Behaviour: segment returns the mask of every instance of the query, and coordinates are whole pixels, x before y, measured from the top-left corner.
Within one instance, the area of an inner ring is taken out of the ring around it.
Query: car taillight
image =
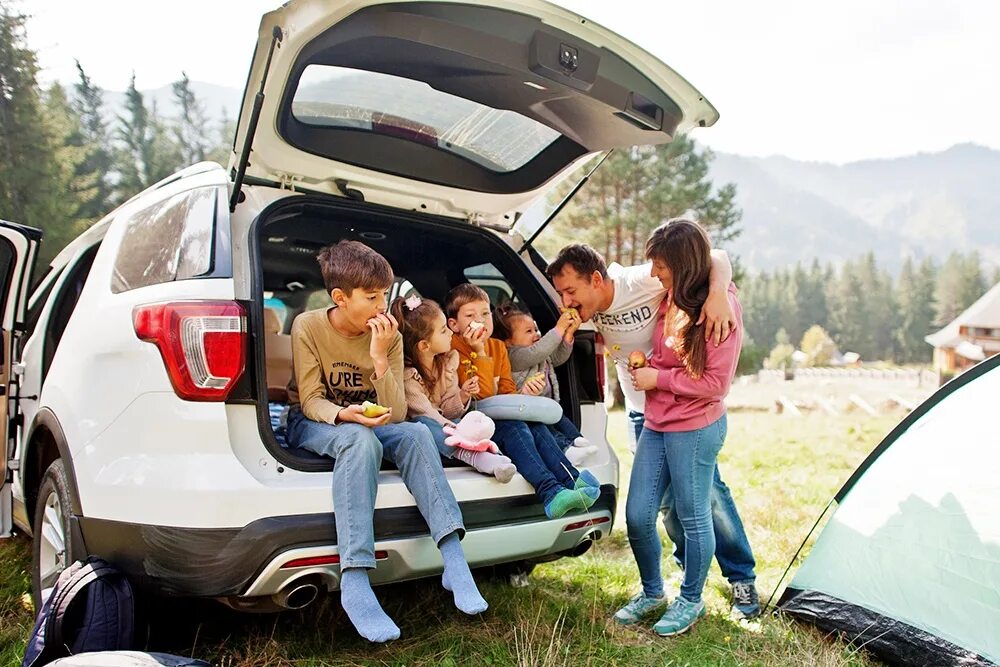
[[[137,306],[133,312],[133,324],[137,337],[158,347],[175,393],[186,401],[225,401],[243,372],[245,364],[246,332],[246,312],[239,303],[232,301],[182,301]]]
[[[596,361],[597,383],[600,401],[603,402],[605,399],[606,373],[606,351],[601,333],[595,333],[595,353]]]

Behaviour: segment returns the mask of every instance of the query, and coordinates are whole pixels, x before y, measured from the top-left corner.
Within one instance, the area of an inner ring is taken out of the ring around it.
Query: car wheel
[[[42,598],[42,592],[54,586],[61,572],[78,557],[73,551],[70,538],[70,517],[72,505],[65,468],[61,459],[57,459],[46,470],[37,496],[33,524],[32,581],[32,594],[36,609],[40,609]]]

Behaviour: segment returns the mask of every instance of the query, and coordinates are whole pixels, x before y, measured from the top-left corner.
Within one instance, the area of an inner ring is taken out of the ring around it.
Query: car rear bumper
[[[329,589],[339,588],[339,566],[282,568],[290,559],[338,553],[334,513],[321,513],[263,518],[240,528],[192,528],[148,525],[82,517],[78,519],[86,553],[98,555],[121,568],[135,585],[164,594],[189,597],[257,596],[274,594],[289,583],[310,575],[318,575]],[[536,495],[460,502],[467,532],[463,545],[469,563],[474,567],[568,552],[587,540],[597,539],[610,533],[616,506],[617,488],[604,484],[599,500],[587,513],[576,513],[554,520],[547,519]],[[430,575],[441,571],[441,559],[416,506],[376,509],[374,519],[376,551],[385,552],[371,578],[373,583],[386,583]],[[608,521],[567,530],[571,525],[605,517]]]

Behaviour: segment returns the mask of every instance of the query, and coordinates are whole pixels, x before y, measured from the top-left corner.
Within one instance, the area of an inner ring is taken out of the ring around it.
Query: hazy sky
[[[721,120],[712,128],[696,130],[693,137],[719,150],[750,155],[781,154],[800,159],[841,162],[941,150],[957,143],[970,141],[1000,149],[1000,37],[1000,3],[996,0],[843,0],[825,3],[797,0],[696,0],[682,3],[656,0],[559,0],[562,4],[636,42],[676,69],[704,93],[721,112]],[[177,79],[183,69],[194,80],[243,88],[261,13],[279,4],[278,0],[172,0],[167,3],[127,2],[120,0],[17,0],[16,6],[29,15],[29,44],[37,51],[45,80],[74,81],[74,58],[79,58],[89,75],[106,90],[124,90],[134,68],[139,89],[159,87]]]

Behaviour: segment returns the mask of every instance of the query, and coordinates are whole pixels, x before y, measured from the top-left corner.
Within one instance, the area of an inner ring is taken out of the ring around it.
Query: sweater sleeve
[[[416,372],[409,368],[404,371],[404,390],[407,406],[407,417],[411,418],[420,416],[429,417],[444,426],[448,421],[431,401],[422,382],[416,376]]]
[[[407,406],[406,397],[403,384],[403,365],[402,336],[398,333],[387,353],[389,364],[388,370],[378,379],[372,373],[371,382],[375,388],[379,404],[392,409],[391,423],[398,423],[406,420]]]
[[[498,341],[494,351],[493,349],[494,359],[495,373],[498,379],[497,395],[519,393],[512,376],[510,360],[507,354],[506,346],[502,342]]]
[[[459,354],[452,350],[446,362],[444,375],[440,381],[444,384],[439,405],[440,413],[448,420],[454,420],[460,418],[467,410],[471,397],[467,396],[463,397],[458,376]]]
[[[563,341],[562,337],[557,330],[552,329],[531,346],[513,346],[508,349],[509,363],[512,372],[520,372],[542,364],[556,354],[561,353],[563,347],[570,348]],[[570,354],[567,353],[562,361],[556,362],[553,358],[553,363],[558,365],[566,360]]]
[[[337,416],[343,407],[334,403],[328,399],[319,355],[313,339],[299,317],[293,323],[291,333],[293,353],[293,366],[298,394],[302,412],[305,417],[315,422],[335,424]]]

